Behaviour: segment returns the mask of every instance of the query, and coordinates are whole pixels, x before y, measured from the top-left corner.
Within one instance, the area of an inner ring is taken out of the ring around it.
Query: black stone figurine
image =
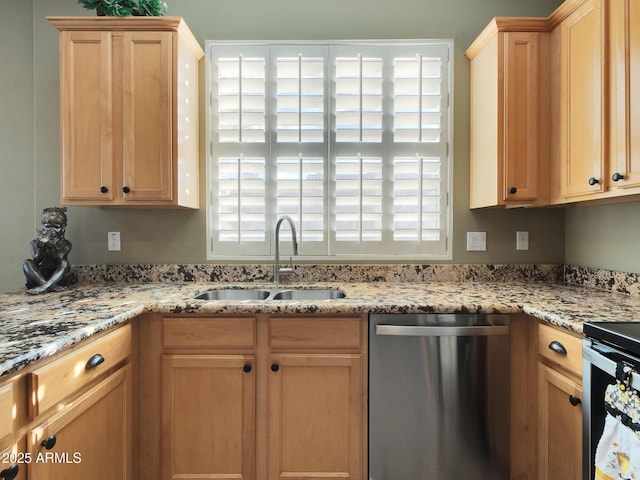
[[[36,294],[63,290],[65,286],[73,284],[77,281],[77,275],[72,271],[71,266],[67,258],[72,246],[71,242],[65,239],[65,231],[67,224],[66,208],[50,207],[43,210],[41,230],[38,231],[38,237],[31,241],[29,248],[32,258],[23,261],[23,270],[26,277],[27,294]]]

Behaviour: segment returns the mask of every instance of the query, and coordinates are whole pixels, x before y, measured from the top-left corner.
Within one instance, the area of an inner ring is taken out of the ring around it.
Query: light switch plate
[[[486,251],[486,232],[467,232],[467,251]]]

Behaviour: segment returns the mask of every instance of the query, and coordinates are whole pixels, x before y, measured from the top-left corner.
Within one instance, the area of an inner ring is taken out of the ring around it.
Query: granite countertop
[[[192,300],[195,295],[208,290],[222,288],[273,288],[273,284],[257,283],[214,283],[185,282],[181,283],[118,283],[78,285],[63,291],[32,297],[24,292],[0,294],[0,376],[14,372],[79,342],[88,337],[131,319],[144,312],[171,314],[243,314],[260,313],[283,314],[323,314],[327,315],[373,313],[526,313],[581,335],[583,321],[640,321],[640,297],[608,293],[588,288],[549,283],[521,282],[398,283],[392,282],[357,283],[314,283],[312,287],[341,289],[347,296],[342,299],[317,301],[231,300],[202,301]],[[282,286],[308,288],[309,284]]]

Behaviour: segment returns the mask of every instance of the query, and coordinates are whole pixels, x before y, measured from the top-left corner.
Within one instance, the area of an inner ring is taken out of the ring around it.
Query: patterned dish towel
[[[595,480],[640,480],[640,398],[637,391],[631,387],[631,368],[623,364],[618,364],[616,372],[616,384],[608,386],[605,392],[605,404],[606,416],[603,434],[599,441],[596,451],[595,462],[596,471]]]

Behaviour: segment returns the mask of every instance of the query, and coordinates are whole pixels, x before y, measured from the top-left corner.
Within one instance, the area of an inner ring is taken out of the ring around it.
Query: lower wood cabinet
[[[62,410],[31,430],[28,435],[28,450],[32,456],[27,466],[28,478],[43,480],[91,479],[98,480],[127,479],[131,478],[130,470],[131,452],[131,418],[130,407],[131,383],[130,366],[126,365],[89,390]]]
[[[130,325],[124,325],[41,362],[28,367],[5,379],[0,384],[0,407],[9,411],[10,419],[5,418],[5,411],[0,417],[0,478],[10,480],[59,480],[80,479],[103,480],[132,480],[133,443],[132,438],[132,367],[129,361],[132,348]]]
[[[539,355],[538,370],[538,480],[582,480],[582,399],[581,376],[581,342],[578,337],[541,323],[538,332]]]
[[[358,479],[363,478],[362,451],[364,447],[362,440],[362,355],[319,354],[271,355],[269,382],[269,433],[268,438],[269,480],[275,480],[299,478]]]
[[[582,480],[582,411],[581,404],[582,392],[580,383],[573,379],[541,363],[539,367],[539,469],[539,480]]]
[[[190,479],[239,479],[246,480],[342,479],[365,480],[366,438],[366,317],[273,317],[258,315],[250,318],[208,317],[165,318],[142,327],[150,333],[141,344],[141,355],[149,360],[154,353],[161,358],[161,372],[141,373],[143,392],[161,391],[161,405],[143,415],[147,437],[154,437],[147,429],[153,424],[153,410],[158,412],[160,419],[154,428],[161,434],[161,478],[165,480]],[[140,472],[154,470],[152,453],[141,451]],[[162,346],[153,346],[154,339],[162,342]],[[221,335],[228,340],[226,344],[220,342]],[[160,380],[161,386],[149,384]]]
[[[255,478],[255,357],[251,355],[166,355],[163,359],[162,373],[163,377],[163,394],[162,417],[164,435],[162,460],[163,478],[216,479],[239,479],[246,480]]]

